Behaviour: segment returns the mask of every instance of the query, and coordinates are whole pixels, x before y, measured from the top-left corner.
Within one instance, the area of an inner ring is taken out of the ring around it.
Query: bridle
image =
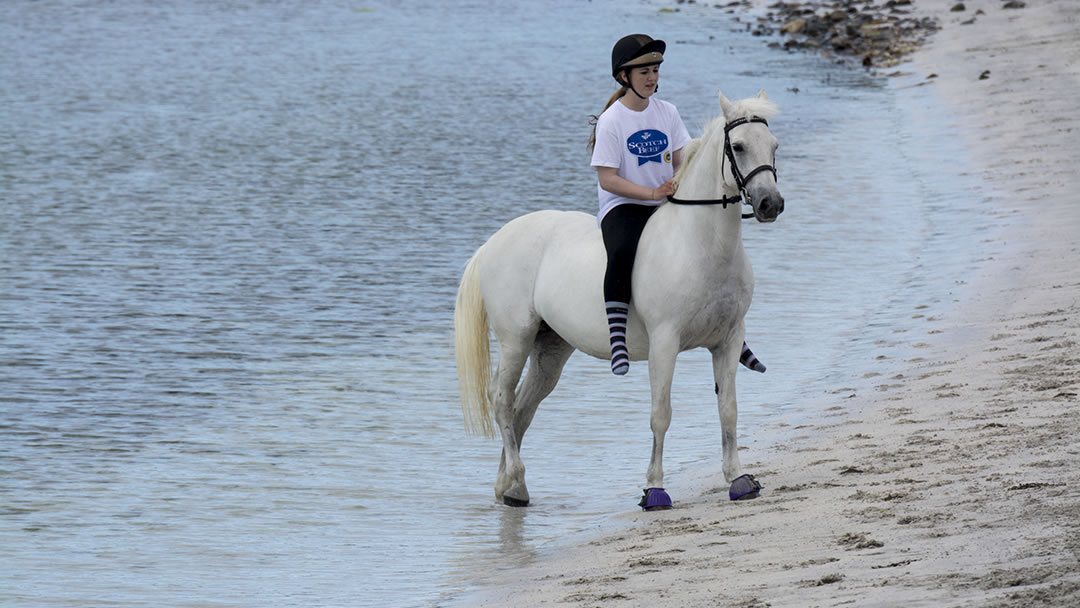
[[[719,199],[680,199],[670,196],[666,199],[674,204],[691,205],[722,205],[725,209],[730,204],[735,204],[741,201],[745,204],[752,205],[752,200],[746,189],[747,182],[762,171],[770,171],[776,180],[777,172],[773,165],[766,164],[756,167],[744,176],[738,167],[730,141],[730,131],[736,127],[751,123],[761,123],[768,126],[766,119],[756,116],[737,118],[724,126],[725,137],[724,144],[724,154],[721,171],[723,171],[725,160],[732,164],[732,171],[740,196],[724,196]],[[755,217],[753,213],[744,213],[741,218],[746,219]]]

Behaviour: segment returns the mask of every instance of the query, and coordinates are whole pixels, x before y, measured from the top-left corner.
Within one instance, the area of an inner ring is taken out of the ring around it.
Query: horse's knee
[[[663,437],[669,429],[671,420],[670,415],[665,417],[654,415],[650,424],[651,430],[655,436]]]
[[[654,405],[652,409],[650,420],[650,426],[654,435],[665,435],[670,426],[672,415],[672,411],[669,399]]]

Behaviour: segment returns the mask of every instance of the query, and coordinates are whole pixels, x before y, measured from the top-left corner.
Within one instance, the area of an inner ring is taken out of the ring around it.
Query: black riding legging
[[[627,203],[618,206],[608,212],[601,222],[602,235],[607,255],[607,267],[604,282],[604,296],[606,302],[614,302],[629,303],[631,296],[631,281],[633,266],[640,237],[648,220],[658,207],[654,206]]]

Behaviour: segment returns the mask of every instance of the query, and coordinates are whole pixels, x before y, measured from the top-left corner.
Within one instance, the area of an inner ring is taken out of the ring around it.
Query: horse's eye
[[[734,143],[733,145],[732,143],[732,148],[733,152],[738,153],[742,153],[744,150],[744,146],[740,143]]]

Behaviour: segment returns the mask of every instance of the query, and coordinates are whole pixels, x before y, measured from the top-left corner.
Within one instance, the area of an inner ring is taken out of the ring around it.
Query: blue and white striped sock
[[[751,370],[763,373],[766,371],[766,366],[760,362],[744,341],[742,348],[740,359],[740,363]]]
[[[606,307],[609,330],[611,350],[611,370],[616,375],[625,375],[629,369],[629,358],[626,341],[626,331],[628,319],[628,303],[611,301],[606,303]]]

